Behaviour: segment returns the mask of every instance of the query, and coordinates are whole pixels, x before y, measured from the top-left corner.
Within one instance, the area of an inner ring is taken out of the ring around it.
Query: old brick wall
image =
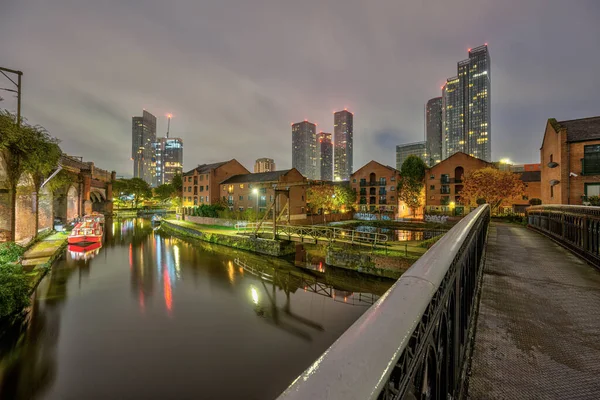
[[[587,145],[595,145],[600,144],[600,140],[599,140],[576,143],[569,143],[569,163],[570,167],[567,173],[562,178],[566,183],[569,178],[569,196],[564,203],[579,205],[583,204],[582,196],[585,194],[585,183],[600,183],[600,175],[582,175],[582,160],[584,156],[584,147]],[[578,176],[570,176],[571,171]]]
[[[562,137],[567,135],[564,133],[557,133],[550,124],[547,124],[542,147],[540,150],[541,174],[541,196],[542,204],[562,204],[562,171],[565,168],[562,157],[566,152],[566,145]],[[551,192],[550,183],[551,179],[561,181],[557,186],[556,184]],[[558,167],[551,168],[547,165],[551,161],[558,163]]]

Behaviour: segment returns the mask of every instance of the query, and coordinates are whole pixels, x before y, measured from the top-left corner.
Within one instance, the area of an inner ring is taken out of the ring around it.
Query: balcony
[[[449,184],[450,182],[450,178],[446,176],[442,176],[441,181],[442,184]]]
[[[378,186],[385,186],[388,184],[385,182],[373,181],[371,182],[361,181],[360,184],[361,187]]]
[[[380,200],[379,203],[380,205],[384,205],[387,204],[387,200]]]
[[[379,193],[377,194],[382,195],[386,195],[387,193],[386,189],[384,188],[380,188]]]
[[[453,184],[451,183],[459,184],[463,182],[462,178],[451,178],[449,179],[449,183]]]
[[[361,196],[359,203],[360,204],[367,204],[367,202],[366,198],[362,197]]]
[[[366,194],[366,189],[362,188],[361,190],[360,188],[360,194],[361,196],[365,196],[367,193]]]
[[[440,190],[440,194],[450,194],[451,190],[450,192],[450,188],[441,188]]]

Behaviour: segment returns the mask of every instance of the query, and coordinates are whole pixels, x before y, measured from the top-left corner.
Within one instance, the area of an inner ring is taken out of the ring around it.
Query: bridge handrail
[[[600,267],[600,207],[571,205],[541,205],[527,208],[526,212],[527,214],[528,226],[554,239],[559,243],[585,259],[597,267]]]
[[[490,215],[489,205],[482,205],[461,220],[428,251],[316,361],[280,395],[279,400],[314,399],[347,400],[351,399],[402,398],[410,392],[418,399],[425,382],[429,382],[430,398],[456,398],[462,387],[462,378],[469,357],[470,339],[468,332],[472,332],[476,303],[476,294],[481,275],[484,249]],[[438,359],[444,366],[430,365],[432,360]]]

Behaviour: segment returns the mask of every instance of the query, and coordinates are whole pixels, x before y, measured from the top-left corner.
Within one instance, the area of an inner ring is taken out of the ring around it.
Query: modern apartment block
[[[274,160],[269,158],[260,158],[255,161],[254,168],[254,173],[256,173],[271,172],[276,170],[276,168]]]
[[[297,169],[301,174],[309,179],[315,180],[319,179],[319,165],[316,135],[316,124],[306,121],[292,124],[292,167]]]
[[[154,156],[154,148],[156,140],[156,117],[144,109],[142,116],[136,116],[132,117],[132,147],[133,177],[142,179],[153,187],[157,186],[156,175],[156,170]]]
[[[205,204],[216,204],[220,199],[219,187],[220,183],[232,176],[242,174],[249,174],[250,172],[236,160],[232,160],[210,164],[203,164],[183,174],[183,206],[187,207]]]
[[[223,201],[231,210],[242,211],[251,209],[265,212],[276,199],[276,209],[278,215],[287,205],[289,220],[306,218],[306,192],[308,181],[297,169],[293,169],[260,173],[244,173],[233,176],[221,182],[220,191]]]
[[[427,147],[425,142],[416,142],[414,143],[400,145],[396,146],[396,169],[400,170],[404,162],[409,155],[413,155],[417,156],[423,160],[428,165]]]
[[[463,152],[474,157],[488,161],[492,160],[491,145],[491,65],[487,44],[469,50],[469,58],[458,63],[457,76],[448,79],[442,90],[442,159],[445,159],[458,152]]]
[[[442,97],[436,97],[428,101],[425,107],[425,129],[427,161],[426,159],[425,161],[427,165],[432,166],[438,163],[442,160],[442,110]]]
[[[320,179],[324,181],[333,181],[333,153],[332,134],[330,133],[321,132],[317,135],[320,164]]]
[[[176,174],[182,174],[183,168],[183,140],[180,138],[175,138],[163,137],[156,140],[155,144],[156,176],[156,185],[166,184],[170,183]]]
[[[373,212],[396,213],[398,209],[398,200],[396,188],[400,179],[400,172],[396,169],[379,163],[375,161],[370,161],[351,175],[350,182],[351,188],[357,193],[357,202],[356,209],[361,212]]]
[[[353,171],[353,113],[346,110],[334,112],[334,130],[333,134],[334,150],[334,180],[339,181],[348,181]]]

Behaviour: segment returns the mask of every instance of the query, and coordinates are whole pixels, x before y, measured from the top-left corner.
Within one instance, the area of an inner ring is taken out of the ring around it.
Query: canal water
[[[418,230],[398,229],[377,227],[364,225],[361,225],[354,228],[356,230],[362,232],[384,234],[388,236],[388,241],[419,241],[426,240],[445,233],[447,230],[438,230],[434,229],[422,230]]]
[[[70,248],[36,290],[27,329],[9,340],[5,336],[0,355],[0,399],[273,399],[283,390],[329,346],[390,286],[391,282],[339,273],[300,270],[280,260],[207,244],[194,245],[155,232],[148,220],[132,219],[107,223],[103,248]]]

